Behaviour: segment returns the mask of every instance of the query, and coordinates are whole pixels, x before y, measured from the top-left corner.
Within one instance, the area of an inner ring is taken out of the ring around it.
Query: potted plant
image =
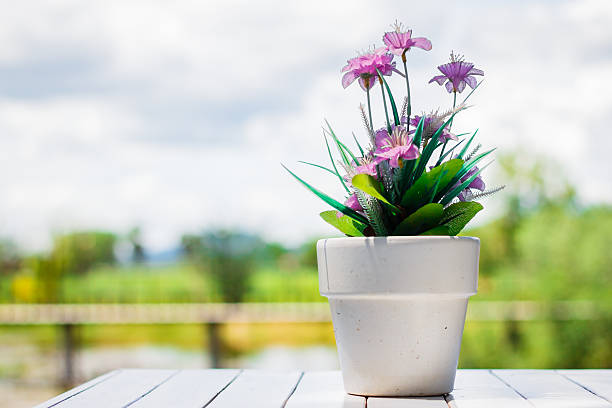
[[[478,164],[494,150],[480,152],[473,142],[477,132],[455,134],[451,131],[455,115],[467,108],[466,102],[480,84],[475,78],[485,73],[452,52],[449,62],[438,66],[439,73],[428,82],[444,85],[452,99],[452,108],[413,115],[406,57],[412,48],[431,49],[431,42],[425,38],[415,38],[397,22],[394,30],[383,35],[384,47],[367,51],[349,60],[343,71],[342,85],[346,88],[356,79],[365,93],[366,105],[360,105],[361,118],[369,139],[369,144],[362,144],[353,136],[356,147],[355,152],[339,139],[327,121],[324,136],[331,166],[302,162],[322,169],[338,179],[346,193],[344,202],[337,201],[309,184],[287,169],[300,182],[335,210],[322,212],[321,217],[348,237],[319,240],[317,245],[320,291],[329,301],[346,392],[353,394],[377,396],[412,396],[437,395],[452,392],[468,300],[477,290],[479,239],[456,236],[483,207],[477,200],[502,188],[486,191]],[[386,117],[378,119],[383,127],[375,128],[371,108],[371,91],[378,83]],[[402,106],[398,106],[385,77],[399,75],[405,77],[406,93]],[[468,85],[472,89],[461,101],[457,100]],[[330,142],[337,152],[338,164],[333,157]],[[401,70],[396,67],[397,56],[401,61]]]

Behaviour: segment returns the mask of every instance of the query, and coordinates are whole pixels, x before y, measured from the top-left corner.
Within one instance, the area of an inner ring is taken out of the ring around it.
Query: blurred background
[[[318,2],[160,1],[28,1],[6,3],[0,16],[0,375],[1,407],[31,406],[93,376],[120,367],[234,367],[334,369],[338,364],[327,305],[318,293],[314,241],[336,233],[316,215],[327,207],[295,182],[280,166],[281,161],[320,189],[339,198],[343,193],[333,176],[296,163],[301,159],[324,164],[327,159],[320,128],[326,117],[340,136],[349,141],[352,132],[365,141],[358,110],[364,95],[357,85],[342,90],[340,69],[355,52],[379,44],[396,18],[434,43],[430,53],[417,49],[408,54],[414,113],[451,107],[452,99],[441,87],[427,82],[453,49],[485,71],[485,81],[470,100],[474,106],[456,118],[453,130],[472,132],[477,128],[484,148],[498,146],[497,161],[484,175],[489,187],[504,183],[508,188],[484,202],[486,208],[464,233],[482,238],[479,292],[470,302],[460,361],[462,368],[612,368],[612,144],[612,4],[608,1],[465,1],[431,5],[427,2],[353,1]],[[396,93],[404,90],[401,78],[390,79]],[[373,117],[382,118],[378,103]]]

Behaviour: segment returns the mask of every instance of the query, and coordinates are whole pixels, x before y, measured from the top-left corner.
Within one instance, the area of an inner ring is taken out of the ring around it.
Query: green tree
[[[52,250],[50,256],[53,261],[64,273],[71,274],[82,274],[88,271],[94,266],[101,264],[113,264],[116,260],[114,250],[117,239],[116,235],[108,232],[92,231],[81,231],[58,236],[55,237]]]
[[[223,302],[238,302],[242,301],[249,287],[250,279],[254,269],[255,260],[265,245],[259,237],[238,232],[233,232],[221,230],[205,233],[201,235],[187,235],[182,238],[182,246],[188,257],[201,267],[203,271],[210,274],[217,284]]]

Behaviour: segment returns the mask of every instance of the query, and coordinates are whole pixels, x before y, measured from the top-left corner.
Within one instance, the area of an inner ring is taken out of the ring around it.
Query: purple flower
[[[389,161],[389,165],[393,168],[398,168],[403,166],[399,159],[408,160],[412,160],[417,158],[419,153],[417,146],[413,144],[413,139],[410,137],[408,132],[402,127],[397,126],[393,128],[391,135],[384,128],[376,132],[376,147],[375,156]]]
[[[465,62],[462,57],[459,57],[451,53],[451,62],[449,63],[438,66],[438,69],[443,75],[434,76],[428,83],[436,82],[440,85],[445,84],[446,88],[449,93],[453,92],[457,92],[461,93],[465,88],[466,83],[473,89],[477,86],[477,81],[474,75],[479,75],[483,76],[484,72],[480,69],[476,69],[472,63]]]
[[[471,189],[475,189],[481,191],[485,191],[485,184],[479,174],[463,191],[459,193],[458,197],[460,201],[470,201],[473,195]],[[480,170],[475,165],[472,169],[459,180],[453,188],[455,188],[467,180]]]
[[[383,75],[390,76],[395,68],[395,62],[393,62],[393,55],[388,52],[386,47],[382,47],[368,53],[358,56],[347,61],[347,65],[343,67],[342,72],[346,72],[342,79],[342,84],[345,89],[347,87],[358,78],[361,89],[368,90],[374,86],[378,77],[377,68]]]
[[[344,204],[348,207],[356,211],[363,211],[363,209],[358,200],[357,195],[358,194],[354,193],[346,200]]]
[[[362,174],[367,174],[377,179],[378,174],[377,169],[377,165],[381,163],[384,159],[376,157],[371,153],[368,153],[365,157],[357,158],[358,162],[359,162],[357,166],[353,167],[345,165],[344,164],[344,168],[347,174],[344,176],[344,180],[350,185],[352,179],[355,175]]]
[[[390,52],[398,56],[402,56],[403,60],[405,60],[405,53],[413,47],[417,47],[428,51],[432,49],[432,44],[427,38],[423,37],[411,38],[412,30],[403,31],[401,24],[395,24],[395,31],[385,33],[383,37],[383,41]]]
[[[444,118],[439,118],[434,115],[424,115],[425,117],[423,127],[423,133],[426,137],[430,137],[434,135],[444,123]],[[445,127],[439,136],[439,141],[443,142],[450,139],[450,140],[457,141],[459,137],[452,133]],[[410,121],[410,125],[415,129],[417,128],[422,116],[415,115]],[[410,131],[411,134],[415,132],[415,130]]]
[[[358,212],[363,212],[363,209],[358,200],[357,195],[356,193],[351,194],[344,203],[344,205]],[[344,215],[343,213],[338,211],[337,214],[338,219]]]

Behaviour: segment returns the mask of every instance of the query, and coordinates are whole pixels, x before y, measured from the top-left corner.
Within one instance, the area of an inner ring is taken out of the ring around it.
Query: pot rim
[[[394,242],[429,241],[447,241],[451,240],[464,241],[474,241],[478,242],[481,240],[477,237],[467,236],[383,236],[377,236],[373,237],[343,237],[323,238],[318,241],[333,241],[335,242],[350,241],[354,242],[359,240],[364,241],[373,241]]]

